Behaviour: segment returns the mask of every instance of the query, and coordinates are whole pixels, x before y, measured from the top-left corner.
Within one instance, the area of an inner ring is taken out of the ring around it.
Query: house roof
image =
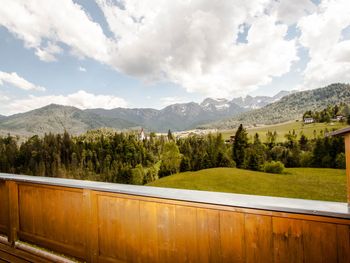
[[[327,133],[326,136],[340,136],[350,133],[350,125],[349,127],[334,131],[334,132]]]

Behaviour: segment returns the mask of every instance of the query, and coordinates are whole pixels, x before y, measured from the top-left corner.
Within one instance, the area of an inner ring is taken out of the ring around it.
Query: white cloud
[[[350,25],[350,2],[347,0],[324,0],[320,5],[316,12],[301,19],[298,25],[301,31],[300,43],[309,50],[310,59],[304,72],[304,82],[301,88],[315,88],[335,82],[350,82],[350,41],[343,38],[342,31]]]
[[[245,94],[261,85],[269,83],[273,77],[282,75],[288,72],[293,61],[297,59],[295,41],[286,41],[287,25],[279,24],[275,15],[267,16],[264,11],[269,5],[269,1],[262,0],[248,1],[216,1],[208,0],[186,1],[163,1],[159,0],[147,1],[132,0],[123,2],[123,9],[111,1],[97,0],[104,13],[110,28],[118,40],[118,51],[112,54],[110,64],[122,72],[139,77],[147,81],[166,79],[178,84],[183,87],[189,92],[197,92],[211,96],[223,96],[232,97],[240,93]],[[247,44],[235,44],[239,29],[245,23],[250,25]]]
[[[24,90],[28,90],[45,91],[45,88],[34,84],[28,81],[21,77],[16,73],[15,72],[9,73],[0,71],[0,86],[5,85],[5,83]]]
[[[298,22],[300,18],[313,12],[316,10],[316,5],[310,0],[275,0],[277,1],[272,1],[270,13],[275,14],[277,18],[277,20],[287,24],[290,25],[294,24]]]
[[[79,90],[78,92],[70,94],[66,96],[62,95],[36,96],[31,95],[27,98],[23,99],[18,99],[10,101],[8,104],[4,104],[0,107],[3,113],[8,115],[17,113],[24,112],[45,106],[51,104],[56,104],[68,106],[73,106],[81,109],[102,108],[106,109],[110,109],[118,107],[127,107],[127,102],[122,98],[110,95],[97,95],[89,93],[83,90]]]
[[[49,42],[47,46],[42,48],[38,47],[37,48],[35,53],[39,58],[41,60],[47,62],[57,61],[55,55],[62,53],[63,50],[57,45],[50,42]]]
[[[79,66],[78,70],[82,72],[86,72],[86,68],[85,68],[81,66]]]
[[[9,101],[11,99],[7,96],[2,94],[0,94],[0,101],[3,102]]]
[[[99,24],[93,22],[80,5],[74,3],[70,0],[47,0],[43,1],[39,0],[24,1],[20,0],[11,0],[1,5],[0,12],[0,25],[4,26],[12,33],[24,41],[26,47],[35,49],[38,57],[45,61],[52,61],[56,59],[54,56],[61,52],[61,48],[56,43],[62,43],[68,46],[73,54],[79,57],[89,57],[104,63],[108,57],[110,46],[112,42],[105,36]],[[50,42],[45,45],[46,40]]]
[[[288,4],[271,4],[273,0],[255,0],[215,1],[209,0],[175,1],[153,0],[146,1],[134,0],[122,1],[96,0],[104,14],[114,38],[105,36],[100,25],[94,22],[81,6],[69,0],[48,0],[44,1],[36,0],[29,1],[11,0],[0,9],[0,23],[16,36],[24,41],[28,48],[34,48],[40,59],[52,62],[62,50],[61,45],[67,46],[73,54],[79,57],[88,57],[109,65],[120,72],[137,77],[147,82],[166,80],[178,84],[190,92],[197,92],[207,96],[232,97],[245,94],[261,85],[266,85],[275,77],[281,76],[289,71],[293,62],[297,60],[295,40],[286,40],[287,23],[308,12],[311,7],[307,6],[299,12],[300,3],[310,3],[306,0],[297,1],[293,17],[281,22],[281,18],[292,5],[292,1],[288,0]],[[247,43],[235,43],[243,24],[248,25]]]

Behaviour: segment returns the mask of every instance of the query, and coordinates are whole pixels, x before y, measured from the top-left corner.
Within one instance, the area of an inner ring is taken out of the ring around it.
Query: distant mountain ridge
[[[307,110],[320,110],[330,105],[334,105],[342,102],[350,104],[350,84],[345,84],[337,83],[321,88],[297,92],[288,95],[275,102],[258,109],[241,113],[231,118],[204,125],[203,127],[210,128],[229,129],[237,127],[241,123],[247,126],[258,125],[282,123],[287,121],[301,119],[303,113]]]
[[[61,133],[67,131],[73,134],[80,134],[88,130],[106,127],[120,130],[125,129],[138,129],[142,127],[150,131],[165,132],[169,129],[173,131],[192,129],[198,127],[208,126],[220,127],[222,123],[240,116],[249,116],[250,111],[257,108],[264,107],[270,103],[272,105],[280,100],[284,95],[291,96],[289,91],[282,91],[272,97],[264,96],[237,98],[232,100],[207,98],[200,103],[191,102],[170,105],[160,110],[149,108],[117,108],[109,110],[103,109],[91,109],[83,110],[73,107],[52,104],[35,110],[6,117],[0,118],[0,131],[2,134],[7,133],[28,135],[50,133]],[[214,126],[211,122],[215,122]]]
[[[207,122],[232,116],[233,116],[246,110],[245,109],[235,104],[225,100],[206,99],[200,104],[194,102],[177,104],[170,105],[161,110],[149,109],[134,109],[118,108],[110,110],[100,109],[90,109],[85,111],[96,114],[102,118],[114,116],[115,117],[128,120],[141,126],[149,130],[165,132],[169,129],[176,131],[177,130],[183,130],[195,128],[196,126]]]
[[[244,98],[243,97],[235,98],[231,101],[241,107],[245,108],[246,109],[258,109],[263,107],[271,103],[275,102],[279,100],[283,97],[293,93],[296,91],[281,91],[272,97],[266,96],[258,96],[254,97],[250,96],[249,95]]]
[[[24,113],[17,114],[1,119],[0,120],[0,130],[4,133],[13,133],[21,135],[25,135],[50,133],[63,133],[65,130],[73,134],[79,134],[91,129],[96,129],[102,127],[107,127],[118,128],[122,126],[125,127],[131,127],[136,125],[136,124],[117,118],[101,118],[97,115],[92,113],[88,113],[75,107],[52,104],[47,106]]]

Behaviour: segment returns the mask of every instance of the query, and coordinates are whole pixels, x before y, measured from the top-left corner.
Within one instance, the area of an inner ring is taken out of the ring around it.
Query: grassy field
[[[343,128],[348,125],[341,123],[337,122],[333,123],[321,123],[303,124],[303,122],[293,122],[284,123],[282,124],[272,125],[261,127],[247,129],[248,135],[251,139],[255,135],[253,134],[258,133],[263,142],[266,138],[266,133],[269,131],[273,132],[276,131],[278,136],[277,141],[281,142],[285,140],[284,135],[291,131],[295,130],[299,137],[302,133],[309,138],[314,138],[314,131],[315,129],[317,134],[320,134],[320,131],[324,131],[326,128],[330,131]],[[230,135],[234,135],[235,131],[222,131],[223,137],[226,139],[228,139]]]
[[[186,172],[162,178],[147,185],[152,186],[176,188],[201,190],[225,192],[245,194],[262,195],[285,197],[296,198],[346,202],[346,181],[345,170],[317,168],[291,168],[285,169],[286,173],[278,175],[251,171],[234,168],[213,168],[194,172]]]

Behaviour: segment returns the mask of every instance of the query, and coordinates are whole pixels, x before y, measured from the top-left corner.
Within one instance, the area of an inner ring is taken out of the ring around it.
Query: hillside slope
[[[345,170],[318,168],[286,168],[286,174],[271,174],[234,168],[212,168],[193,172],[187,172],[164,177],[147,185],[152,186],[187,189],[213,191],[270,196],[322,200],[346,202],[346,181]]]
[[[282,98],[278,101],[256,110],[242,113],[232,118],[205,125],[205,127],[213,127],[225,129],[233,128],[237,127],[240,123],[249,126],[256,124],[275,124],[285,122],[292,120],[301,119],[303,113],[307,110],[320,110],[330,105],[338,104],[341,102],[350,103],[350,84],[341,84],[333,84],[323,88],[293,93]]]
[[[81,110],[74,107],[51,104],[42,108],[27,112],[26,113],[16,114],[0,120],[0,130],[8,132],[23,135],[39,134],[40,135],[46,133],[63,133],[65,130],[72,134],[79,134],[87,131],[88,130],[103,127],[119,128],[136,126],[136,124],[117,118],[106,118],[102,119],[98,115]]]
[[[161,110],[137,108],[136,109],[118,108],[109,110],[103,109],[91,109],[86,111],[99,115],[102,118],[110,117],[124,119],[136,123],[140,126],[152,131],[165,132],[169,129],[174,131],[190,129],[194,128],[198,125],[212,121],[225,118],[236,115],[246,110],[245,109],[237,105],[226,100],[222,100],[206,99],[200,104],[194,102],[177,104],[170,105]]]

